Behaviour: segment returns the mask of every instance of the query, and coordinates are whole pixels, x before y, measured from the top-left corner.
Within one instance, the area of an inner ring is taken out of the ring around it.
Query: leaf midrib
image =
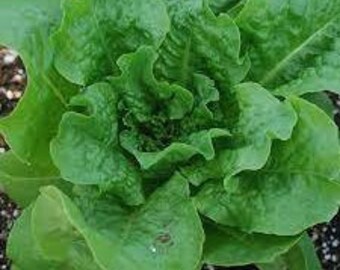
[[[323,32],[326,28],[333,23],[338,16],[339,15],[335,15],[313,34],[310,36],[297,47],[289,54],[276,64],[274,68],[263,76],[259,83],[262,85],[266,85],[271,82],[273,81],[273,80],[282,69],[297,55],[309,44]]]

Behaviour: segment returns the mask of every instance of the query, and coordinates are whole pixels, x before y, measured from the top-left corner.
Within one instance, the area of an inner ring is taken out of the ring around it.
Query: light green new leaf
[[[118,203],[108,198],[90,199],[85,206],[85,201],[81,201],[81,210],[67,197],[53,187],[49,187],[42,190],[42,194],[38,199],[33,208],[30,233],[35,237],[35,242],[46,259],[57,262],[61,265],[75,265],[74,261],[78,257],[72,256],[76,251],[90,262],[92,257],[99,269],[107,270],[116,269],[128,270],[135,269],[147,270],[151,269],[168,270],[178,269],[187,270],[196,270],[200,264],[203,242],[204,238],[200,220],[195,208],[189,197],[189,191],[187,181],[177,174],[166,185],[155,192],[141,209],[131,213],[119,207]],[[16,252],[21,242],[12,240],[9,253],[17,266],[22,267],[35,260],[40,261],[39,257],[33,256],[27,257],[25,262],[20,260],[20,254]],[[19,230],[15,229],[12,234],[12,239],[18,239]],[[83,270],[79,266],[70,269]]]
[[[299,117],[298,123],[290,140],[286,142],[276,142],[273,147],[271,157],[264,168],[255,172],[245,172],[233,178],[233,190],[225,190],[220,181],[213,181],[207,184],[198,195],[196,199],[198,207],[202,213],[219,223],[240,228],[244,231],[283,235],[294,235],[315,224],[329,220],[337,211],[340,204],[339,159],[339,145],[337,128],[328,116],[314,105],[300,99],[292,98],[291,101]]]
[[[74,184],[99,185],[105,189],[109,189],[126,200],[130,204],[139,204],[143,199],[141,188],[141,180],[137,170],[134,166],[121,152],[118,145],[117,95],[109,84],[105,83],[98,83],[86,89],[84,93],[74,97],[71,101],[71,106],[82,107],[88,111],[89,115],[73,112],[65,113],[62,119],[57,137],[52,141],[51,148],[51,153],[54,161],[64,179]]]
[[[299,0],[295,1],[285,0],[270,1],[266,0],[249,0],[237,19],[237,23],[242,30],[244,38],[248,41],[250,48],[250,55],[252,62],[251,77],[266,87],[275,90],[275,94],[292,95],[300,95],[307,92],[315,92],[325,90],[331,90],[340,91],[340,78],[339,74],[340,64],[340,2],[336,0]]]
[[[250,234],[245,233],[233,228],[224,226],[219,226],[216,224],[208,224],[204,226],[206,237],[206,241],[204,247],[204,262],[212,265],[225,266],[229,267],[234,266],[238,266],[256,263],[264,263],[271,262],[278,256],[286,252],[297,243],[301,236],[300,235],[294,236],[280,236],[260,234],[256,233]]]
[[[54,38],[54,42],[57,49],[56,64],[58,70],[67,78],[71,81],[78,84],[87,85],[97,82],[117,70],[116,61],[122,54],[134,51],[141,45],[151,45],[157,48],[164,39],[169,29],[169,20],[164,3],[160,0],[146,0],[142,1],[128,0],[75,0],[71,1],[63,1],[63,6],[64,16],[61,27]]]
[[[157,81],[153,73],[154,64],[157,58],[157,54],[152,47],[142,46],[136,52],[124,55],[120,57],[117,63],[122,73],[121,76],[112,78],[112,84],[114,89],[122,100],[122,107],[140,123],[148,122],[155,115],[164,112],[164,118],[172,120],[181,119],[192,110],[193,104],[193,96],[191,92],[177,85]]]
[[[215,155],[215,151],[213,143],[215,139],[227,137],[231,135],[227,130],[219,129],[210,129],[191,134],[184,142],[175,142],[161,151],[157,152],[143,152],[138,150],[138,139],[127,134],[121,134],[121,142],[123,147],[134,155],[144,170],[153,169],[157,169],[188,161],[192,157],[196,155],[202,155],[207,160],[211,160]]]
[[[123,56],[118,60],[118,64],[122,72],[122,76],[111,79],[113,87],[122,99],[120,112],[125,114],[123,116],[125,128],[120,134],[120,143],[126,150],[133,154],[144,170],[158,167],[170,166],[177,163],[186,161],[196,154],[201,154],[207,159],[212,159],[215,154],[213,143],[213,139],[230,136],[228,131],[221,129],[213,129],[199,131],[188,134],[185,138],[178,138],[177,142],[175,136],[171,142],[160,149],[154,150],[144,149],[140,146],[147,140],[145,137],[157,142],[157,136],[161,137],[171,137],[171,132],[183,132],[184,127],[180,123],[185,116],[191,121],[190,125],[196,124],[196,121],[207,121],[212,123],[213,117],[212,113],[207,106],[210,102],[217,101],[219,97],[217,90],[213,86],[213,82],[201,75],[195,75],[195,83],[201,83],[197,88],[198,97],[195,101],[191,92],[180,86],[163,82],[158,82],[153,75],[153,65],[157,57],[153,49],[149,47],[142,47],[135,52]],[[188,118],[191,114],[200,119]],[[172,129],[167,130],[167,126],[173,125]],[[144,138],[140,133],[144,133]]]
[[[216,17],[205,2],[202,0],[171,0],[166,2],[171,20],[171,30],[160,49],[160,58],[156,66],[157,72],[163,77],[187,87],[192,83],[194,73],[202,73],[220,83],[225,87],[240,82],[246,75],[250,67],[249,58],[240,58],[240,51],[241,43],[239,30],[232,19],[228,15],[224,14]]]
[[[235,86],[233,90],[235,100],[238,112],[236,123],[232,132],[234,136],[231,140],[234,145],[229,149],[223,149],[214,160],[200,164],[194,164],[187,167],[183,168],[182,172],[189,178],[192,183],[198,185],[209,179],[225,177],[226,186],[231,177],[244,170],[258,170],[264,166],[269,157],[273,139],[286,140],[290,138],[297,119],[295,112],[289,102],[280,102],[266,90],[259,85],[252,83],[246,83]]]
[[[35,0],[30,2],[17,0],[11,1],[6,0],[1,2],[0,17],[0,43],[18,51],[24,62],[28,76],[28,85],[24,96],[13,113],[0,121],[0,130],[4,135],[11,148],[11,154],[0,157],[1,182],[5,181],[5,189],[20,203],[27,203],[37,191],[40,184],[48,184],[48,178],[55,179],[58,173],[51,160],[49,152],[49,144],[51,139],[55,134],[62,114],[66,109],[66,103],[69,97],[74,94],[76,89],[62,78],[55,70],[52,63],[54,51],[49,41],[49,35],[53,30],[60,17],[59,0],[47,1]],[[25,186],[31,186],[27,195],[18,190],[18,177],[26,182]],[[31,171],[25,176],[25,171]],[[12,163],[8,162],[9,158]]]

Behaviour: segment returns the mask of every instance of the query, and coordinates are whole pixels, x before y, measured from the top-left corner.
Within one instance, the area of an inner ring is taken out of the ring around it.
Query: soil
[[[12,111],[22,95],[26,84],[26,79],[25,70],[21,61],[15,52],[0,47],[0,116],[6,116]],[[322,263],[324,270],[340,270],[340,212],[330,223],[316,226],[309,231],[309,233],[315,244],[317,252]],[[5,254],[6,242],[9,232],[15,220],[20,214],[20,210],[5,194],[0,191],[0,270],[10,269],[10,263]],[[340,128],[340,96],[330,93],[328,93],[334,105],[334,119]],[[204,266],[203,270],[256,270],[256,267],[251,266],[231,268],[226,268],[210,266]],[[8,147],[0,136],[0,154],[8,150]]]
[[[0,114],[2,117],[8,115],[13,110],[23,93],[26,83],[25,71],[22,63],[16,53],[5,49],[5,48],[0,47]],[[20,210],[5,194],[0,191],[0,269],[5,270],[10,268],[10,263],[5,254],[6,243],[10,229],[11,229],[15,220],[20,214]],[[3,153],[9,149],[4,140],[0,136],[0,154]]]

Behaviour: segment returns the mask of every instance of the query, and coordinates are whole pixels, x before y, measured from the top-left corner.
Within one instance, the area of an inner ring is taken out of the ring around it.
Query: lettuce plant
[[[16,270],[56,269],[89,270],[132,270],[136,269],[181,270],[198,270],[205,263],[224,266],[256,264],[262,269],[316,269],[320,267],[304,232],[310,226],[330,219],[337,211],[340,203],[339,144],[337,128],[325,111],[312,102],[308,95],[326,90],[340,91],[340,2],[336,0],[252,0],[244,1],[222,0],[48,0],[2,0],[0,12],[0,42],[18,51],[24,61],[29,78],[26,93],[14,112],[0,121],[0,128],[12,150],[0,156],[0,181],[6,192],[25,209],[10,234],[8,253]]]

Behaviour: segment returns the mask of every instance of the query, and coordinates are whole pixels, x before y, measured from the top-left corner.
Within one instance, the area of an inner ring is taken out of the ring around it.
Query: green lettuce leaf
[[[247,1],[248,0],[209,0],[209,4],[210,4],[212,10],[217,14],[224,13],[228,13],[232,17],[236,17],[236,16],[243,8],[243,7]]]
[[[0,24],[2,28],[0,32],[0,43],[18,51],[24,62],[28,76],[28,84],[24,96],[13,113],[0,121],[0,129],[11,149],[11,154],[0,156],[0,174],[5,190],[19,202],[24,205],[28,203],[37,192],[40,185],[56,183],[55,179],[59,177],[58,171],[53,164],[50,156],[49,149],[50,140],[55,136],[59,122],[63,113],[67,110],[67,100],[78,90],[58,74],[53,65],[54,48],[49,41],[49,36],[54,29],[60,18],[59,0],[47,1],[35,0],[31,2],[16,0],[14,1],[5,1],[1,4],[0,17]],[[23,192],[26,185],[32,186],[26,196]],[[23,181],[27,183],[21,187],[17,186]],[[19,189],[23,189],[20,193]]]
[[[188,185],[185,179],[176,174],[166,185],[155,192],[141,209],[131,212],[121,207],[109,197],[103,198],[80,198],[80,209],[67,197],[54,187],[49,187],[42,189],[42,193],[34,205],[32,210],[27,210],[14,229],[9,246],[9,253],[16,265],[25,269],[29,266],[50,263],[56,266],[47,269],[62,269],[61,266],[71,266],[66,269],[134,269],[138,268],[145,269],[154,268],[168,270],[178,269],[189,270],[195,270],[199,267],[204,237],[200,220],[193,204],[189,197]],[[31,241],[37,249],[30,249],[31,256],[23,258],[17,249],[21,235],[27,235],[26,239]],[[78,262],[77,258],[82,258],[79,263],[88,262],[94,268],[83,268]]]
[[[315,248],[311,240],[306,233],[305,233],[298,243],[285,254],[277,258],[274,262],[266,264],[261,264],[257,265],[260,270],[283,270],[287,269],[292,270],[321,270],[322,268],[319,260],[316,254]]]
[[[246,83],[235,86],[233,90],[236,109],[234,124],[231,131],[233,135],[232,142],[228,149],[221,149],[216,159],[209,162],[205,162],[199,161],[183,168],[182,171],[190,180],[193,184],[198,185],[207,180],[211,179],[224,177],[227,186],[230,178],[240,172],[246,170],[257,170],[263,167],[269,158],[273,139],[288,140],[291,136],[292,132],[297,120],[295,112],[289,102],[280,102],[266,90],[259,85],[252,83]],[[232,112],[230,107],[228,111]]]
[[[153,67],[157,57],[155,50],[151,47],[145,46],[141,46],[136,52],[124,55],[120,57],[117,63],[121,71],[121,76],[112,78],[111,82],[115,90],[122,99],[121,107],[134,117],[136,121],[143,123],[149,121],[156,114],[164,110],[164,118],[172,120],[177,120],[182,118],[192,110],[193,104],[193,96],[191,92],[178,85],[157,81],[153,73]]]
[[[236,20],[250,46],[250,56],[252,61],[251,78],[268,88],[275,90],[275,94],[290,95],[299,95],[309,92],[315,92],[325,90],[332,90],[339,91],[340,79],[338,74],[340,59],[339,49],[340,43],[340,3],[336,0],[319,1],[315,0],[299,0],[295,1],[283,0],[274,1],[260,0],[249,0]]]
[[[285,253],[295,245],[299,240],[301,236],[300,235],[294,236],[280,236],[261,234],[256,233],[250,234],[245,233],[233,228],[225,226],[220,226],[216,224],[208,223],[205,227],[206,241],[204,247],[204,262],[212,265],[225,266],[229,266],[227,267],[246,265],[256,263],[268,263],[273,261],[278,256]]]
[[[0,182],[7,195],[22,207],[28,206],[39,194],[39,187],[47,185],[55,185],[64,190],[69,189],[69,185],[62,180],[58,170],[53,167],[36,165],[37,166],[31,166],[23,162],[14,155],[12,151],[0,155]]]
[[[103,270],[95,262],[93,256],[81,237],[76,234],[68,222],[67,213],[63,213],[63,206],[58,197],[50,196],[47,192],[43,192],[38,199],[36,203],[24,211],[15,225],[9,238],[7,248],[7,252],[10,257],[14,259],[13,263],[17,269],[37,269],[66,270]],[[48,233],[51,237],[45,240],[50,241],[51,246],[45,250],[46,246],[41,246],[39,237]],[[50,219],[44,224],[37,223],[35,219],[43,217],[41,216],[45,216]],[[32,211],[35,211],[36,218],[35,218]],[[60,241],[59,246],[54,243]],[[53,238],[53,236],[60,237],[59,239]],[[53,227],[47,227],[46,224],[51,225]],[[50,253],[53,248],[54,254]],[[65,248],[61,250],[57,248]],[[45,189],[50,189],[50,186]],[[41,204],[46,204],[45,207]]]
[[[244,231],[283,235],[294,235],[301,232],[310,226],[329,220],[337,211],[340,204],[339,159],[339,144],[337,128],[324,112],[307,102],[297,98],[290,99],[299,117],[299,120],[291,139],[286,142],[275,142],[272,152],[271,157],[264,168],[255,172],[245,172],[231,179],[233,188],[227,191],[220,182],[215,180],[207,183],[196,197],[196,203],[202,214],[207,216],[219,223],[239,228]]]
[[[99,185],[106,190],[110,190],[125,199],[128,204],[138,204],[143,201],[143,197],[141,185],[141,179],[139,175],[138,170],[124,155],[120,149],[118,142],[117,95],[109,84],[105,83],[98,83],[88,88],[81,94],[72,99],[70,105],[76,107],[83,107],[90,115],[86,115],[75,112],[69,112],[65,113],[61,122],[58,135],[52,142],[51,147],[51,154],[56,165],[59,169],[63,178],[68,181],[75,184],[92,185]]]
[[[171,22],[171,29],[160,49],[160,57],[156,66],[156,70],[158,75],[187,87],[191,85],[194,73],[202,73],[211,78],[223,86],[221,90],[226,91],[225,87],[232,85],[241,81],[246,75],[249,69],[250,63],[248,57],[240,57],[240,49],[241,45],[240,34],[238,28],[234,22],[228,15],[224,14],[216,17],[205,2],[202,0],[171,0],[166,2]]]
[[[153,74],[153,67],[158,55],[149,47],[142,47],[134,53],[122,56],[117,62],[122,72],[122,76],[111,79],[112,86],[121,98],[120,111],[124,121],[125,129],[120,132],[120,145],[135,157],[143,170],[158,169],[189,160],[192,156],[200,154],[209,160],[215,156],[213,141],[218,138],[227,137],[231,134],[225,129],[213,127],[214,117],[208,106],[212,102],[218,101],[219,93],[209,78],[197,74],[194,78],[198,97],[194,100],[193,92],[175,84],[170,84],[157,81]],[[191,128],[195,125],[203,126],[207,123],[212,124],[211,128],[203,129]],[[181,133],[177,136],[172,134]],[[166,140],[171,137],[171,141]]]
[[[99,1],[91,0],[81,1],[64,1],[63,5],[64,17],[59,30],[53,39],[57,50],[56,67],[66,78],[75,83],[83,85],[88,85],[99,81],[117,70],[116,61],[122,54],[134,51],[141,45],[151,45],[157,48],[164,39],[170,27],[168,15],[163,1],[159,0],[133,1],[135,0],[109,0]]]
[[[329,220],[337,211],[340,204],[340,151],[337,127],[326,114],[332,113],[322,90],[339,91],[340,5],[337,0],[279,0],[275,1],[259,0],[101,0],[43,1],[3,0],[0,11],[0,43],[19,51],[28,71],[28,85],[24,96],[13,113],[0,121],[0,131],[9,143],[11,150],[0,156],[0,186],[23,207],[28,206],[14,227],[9,240],[8,253],[15,269],[81,270],[144,269],[175,270],[198,270],[205,263],[228,266],[256,263],[261,267],[304,269],[320,269],[316,258],[310,251],[314,248],[300,236],[310,225]]]

